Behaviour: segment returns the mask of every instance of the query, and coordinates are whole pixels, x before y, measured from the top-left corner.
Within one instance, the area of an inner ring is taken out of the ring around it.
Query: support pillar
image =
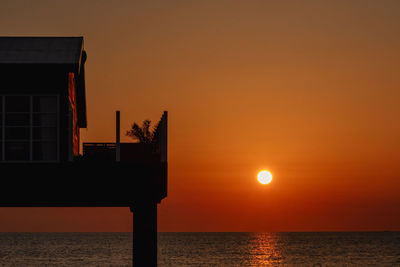
[[[137,267],[142,266],[157,267],[157,202],[150,201],[145,203],[138,203],[131,207],[131,211],[133,211],[133,266]]]

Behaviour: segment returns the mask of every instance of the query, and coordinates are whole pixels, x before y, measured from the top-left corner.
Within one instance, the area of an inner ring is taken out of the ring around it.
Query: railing
[[[156,127],[154,135],[155,135],[151,143],[119,143],[119,137],[120,133],[119,128],[119,110],[116,113],[116,143],[83,143],[83,158],[86,160],[109,161],[118,162],[122,161],[140,163],[167,163],[167,112],[165,111]]]
[[[83,143],[83,154],[86,159],[104,160],[111,161],[115,160],[116,143]]]
[[[160,152],[154,151],[154,147],[152,144],[134,143],[121,143],[121,161],[128,162],[160,162]],[[85,160],[108,161],[116,162],[116,143],[83,143],[83,157]]]

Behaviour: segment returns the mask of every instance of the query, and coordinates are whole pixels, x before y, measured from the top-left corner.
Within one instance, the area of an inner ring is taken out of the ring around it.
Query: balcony
[[[6,189],[0,197],[0,206],[23,206],[42,207],[79,206],[116,206],[120,207],[125,206],[131,207],[134,203],[140,203],[150,199],[158,203],[167,196],[167,116],[164,112],[159,129],[159,139],[152,144],[142,143],[83,143],[83,155],[75,160],[56,163],[46,163],[34,164],[30,163],[2,164],[3,185]]]

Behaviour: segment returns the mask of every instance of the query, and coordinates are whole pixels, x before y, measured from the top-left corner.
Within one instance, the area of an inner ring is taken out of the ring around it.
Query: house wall
[[[70,108],[69,89],[70,78],[72,84],[76,85],[70,77],[70,73],[74,74],[75,66],[61,65],[46,65],[26,64],[27,65],[14,64],[0,65],[0,94],[3,95],[24,95],[57,95],[59,98],[59,146],[59,162],[68,161],[70,148],[70,137],[69,112]],[[75,146],[79,152],[79,128],[76,126],[74,133]],[[75,85],[74,88],[70,90],[75,91]]]

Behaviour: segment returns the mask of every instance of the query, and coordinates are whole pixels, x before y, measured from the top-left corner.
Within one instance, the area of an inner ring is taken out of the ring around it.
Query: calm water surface
[[[159,266],[400,266],[400,232],[369,232],[365,233],[159,233]],[[0,266],[131,266],[132,235],[128,233],[0,233]]]

